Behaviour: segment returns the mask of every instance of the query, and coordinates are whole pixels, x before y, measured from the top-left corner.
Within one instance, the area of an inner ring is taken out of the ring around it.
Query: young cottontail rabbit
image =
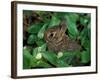
[[[46,41],[48,48],[48,50],[57,52],[64,51],[73,51],[81,48],[79,44],[77,42],[70,39],[69,38],[65,33],[65,32],[67,28],[65,21],[63,21],[58,25],[60,26],[56,26],[53,28],[48,29],[44,34],[44,37]]]

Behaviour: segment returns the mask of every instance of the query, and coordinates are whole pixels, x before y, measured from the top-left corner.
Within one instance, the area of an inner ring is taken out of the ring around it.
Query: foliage
[[[25,69],[42,68],[62,67],[79,66],[89,66],[91,61],[90,60],[91,56],[90,51],[90,47],[91,39],[90,35],[91,27],[90,22],[91,24],[91,18],[89,13],[80,13],[62,12],[56,12],[38,11],[30,11],[24,10],[23,14],[26,16],[28,16],[30,22],[25,32],[26,32],[26,34],[22,34],[27,38],[24,39],[23,37],[23,44],[24,42],[23,49],[23,68]],[[74,40],[78,40],[79,41],[82,48],[81,50],[77,50],[73,52],[62,51],[60,56],[56,53],[52,51],[48,51],[46,41],[45,43],[44,36],[44,32],[49,28],[55,27],[56,25],[60,25],[58,24],[63,20],[65,20],[67,25],[68,31],[67,29],[66,33],[70,38]],[[38,16],[33,16],[36,15]]]

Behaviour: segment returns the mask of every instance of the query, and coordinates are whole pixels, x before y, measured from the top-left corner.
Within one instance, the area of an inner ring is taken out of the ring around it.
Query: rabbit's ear
[[[62,20],[64,21],[61,21],[60,26],[60,31],[65,33],[67,29],[67,25],[66,21]]]

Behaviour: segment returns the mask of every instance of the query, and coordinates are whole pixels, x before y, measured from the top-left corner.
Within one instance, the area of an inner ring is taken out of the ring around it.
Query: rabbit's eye
[[[50,37],[53,37],[53,33],[52,34],[51,32]]]
[[[48,39],[52,39],[54,36],[54,35],[52,32],[51,35],[50,33],[48,37],[50,38]]]
[[[49,37],[50,39],[54,38],[54,37],[56,33],[57,32],[51,32],[49,35]]]

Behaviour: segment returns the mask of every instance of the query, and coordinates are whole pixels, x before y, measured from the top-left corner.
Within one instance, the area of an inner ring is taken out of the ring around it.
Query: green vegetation
[[[79,66],[89,66],[91,63],[90,58],[91,54],[90,50],[91,36],[90,32],[91,30],[91,15],[88,13],[79,13],[59,12],[55,12],[37,11],[29,11],[25,10],[24,9],[23,14],[26,17],[23,20],[23,25],[24,23],[23,29],[24,27],[23,33],[24,31],[23,36],[23,69],[27,69],[44,68],[51,68],[62,67]],[[82,48],[81,50],[77,50],[73,52],[69,52],[65,51],[57,53],[56,53],[52,51],[48,51],[46,41],[45,43],[44,36],[44,32],[49,28],[56,27],[54,26],[59,25],[62,20],[65,20],[67,24],[68,30],[67,28],[66,33],[71,39],[76,40],[78,40]]]

